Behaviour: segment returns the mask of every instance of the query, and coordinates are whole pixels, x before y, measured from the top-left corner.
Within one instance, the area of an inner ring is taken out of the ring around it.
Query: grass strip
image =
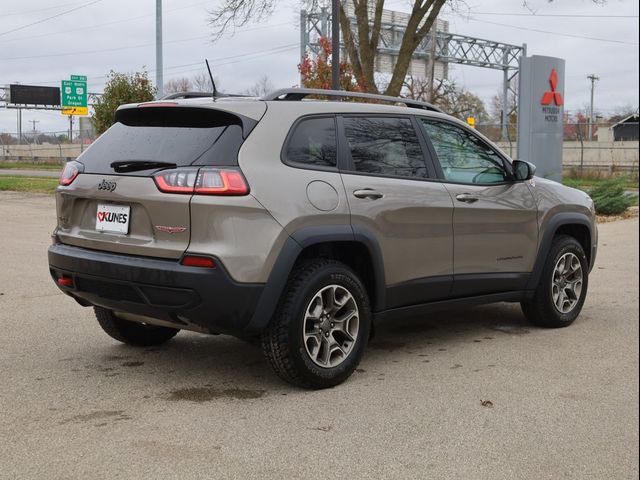
[[[15,176],[0,176],[0,191],[13,191],[22,192],[45,193],[53,193],[58,185],[58,179],[56,178],[33,177]]]

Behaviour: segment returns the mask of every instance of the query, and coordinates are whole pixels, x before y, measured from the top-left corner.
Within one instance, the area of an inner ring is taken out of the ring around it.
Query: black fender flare
[[[540,280],[554,236],[560,227],[566,225],[582,225],[588,228],[590,234],[589,243],[590,241],[589,249],[593,247],[595,241],[593,221],[589,217],[584,214],[572,212],[562,212],[554,215],[549,221],[547,225],[542,239],[541,240],[535,264],[526,287],[529,290],[535,290]],[[592,257],[593,251],[585,252],[591,259],[590,264],[592,265],[594,261]]]
[[[347,225],[322,225],[302,228],[291,234],[285,242],[276,260],[256,306],[255,312],[245,329],[246,333],[258,333],[266,328],[274,314],[281,296],[285,288],[291,272],[298,258],[305,248],[322,243],[345,241],[363,244],[368,251],[372,261],[372,267],[374,274],[375,301],[372,307],[374,312],[384,310],[385,300],[385,285],[384,266],[379,245],[374,235],[367,229],[363,227]]]

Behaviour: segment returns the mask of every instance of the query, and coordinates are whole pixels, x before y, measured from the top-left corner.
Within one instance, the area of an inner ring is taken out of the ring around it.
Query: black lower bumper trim
[[[218,333],[240,334],[252,317],[265,285],[234,282],[219,260],[215,260],[217,268],[186,267],[174,260],[157,259],[95,251],[67,245],[59,244],[50,246],[48,254],[51,275],[55,281],[62,276],[73,277],[73,286],[66,287],[58,285],[61,290],[75,298],[83,305],[95,305],[118,311],[155,318],[175,323],[178,328],[188,328],[191,323],[195,329]]]

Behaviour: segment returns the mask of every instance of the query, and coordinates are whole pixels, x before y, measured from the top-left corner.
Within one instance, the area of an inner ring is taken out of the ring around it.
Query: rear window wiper
[[[109,165],[118,173],[122,173],[152,169],[163,168],[173,168],[177,167],[177,164],[169,162],[155,161],[150,161],[132,160],[130,161],[119,161],[113,162]]]

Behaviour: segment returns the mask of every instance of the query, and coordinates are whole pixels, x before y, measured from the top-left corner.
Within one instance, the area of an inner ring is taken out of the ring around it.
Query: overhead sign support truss
[[[426,36],[413,55],[413,59],[428,59],[432,66],[436,60],[445,64],[460,64],[503,71],[502,98],[503,109],[501,115],[502,135],[503,140],[509,140],[509,117],[517,112],[517,102],[509,102],[510,96],[517,97],[515,89],[516,80],[519,70],[519,59],[526,55],[526,44],[515,45],[468,36],[439,31]],[[319,38],[328,36],[330,31],[330,15],[328,9],[323,8],[315,12],[301,11],[301,48],[300,52],[301,60],[308,54],[317,55],[320,49]],[[381,30],[379,52],[398,55],[405,25],[383,22]],[[351,20],[355,29],[355,18]],[[430,79],[432,84],[434,79],[432,74]]]

